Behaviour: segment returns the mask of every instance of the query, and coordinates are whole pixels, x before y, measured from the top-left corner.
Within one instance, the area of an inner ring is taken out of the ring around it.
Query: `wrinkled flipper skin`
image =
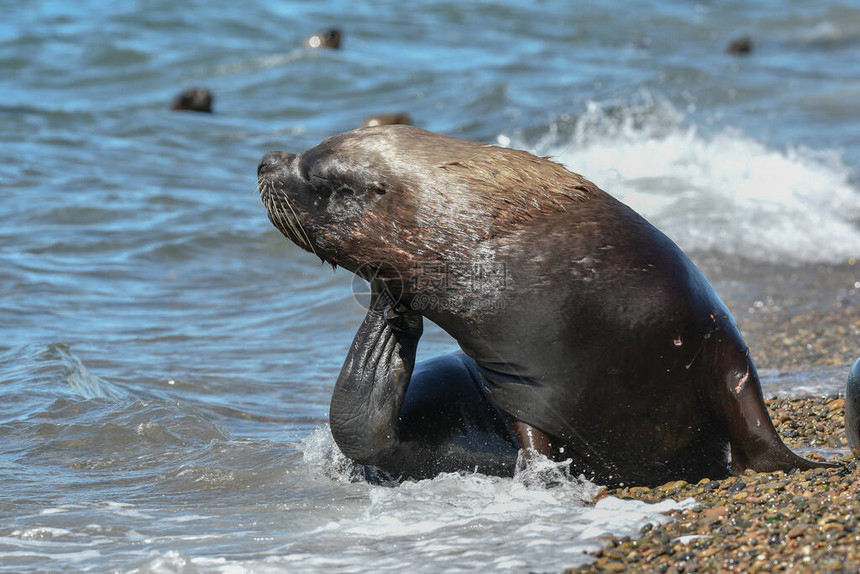
[[[854,364],[849,375],[846,389],[845,404],[845,421],[847,440],[852,452],[856,457],[860,457],[860,358]]]
[[[434,358],[415,365],[417,343],[422,333],[422,318],[420,314],[395,304],[393,297],[384,289],[374,288],[373,302],[352,344],[334,389],[330,411],[330,425],[334,440],[345,456],[358,463],[378,468],[393,478],[430,478],[442,472],[470,470],[497,475],[513,475],[518,449],[515,434],[505,415],[486,398],[473,360],[462,354],[453,354]]]

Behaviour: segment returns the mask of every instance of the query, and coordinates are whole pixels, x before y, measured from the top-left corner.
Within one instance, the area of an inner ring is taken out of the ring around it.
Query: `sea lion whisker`
[[[294,228],[285,216],[281,207],[282,198],[280,193],[269,183],[266,189],[266,198],[264,202],[269,213],[275,224],[284,232],[290,233]]]
[[[268,211],[275,214],[278,221],[285,230],[290,232],[297,240],[300,243],[309,248],[314,255],[318,255],[305,230],[287,194],[280,190],[276,190],[273,182],[265,182],[269,185],[266,194],[268,201],[264,199],[264,203]],[[278,200],[274,200],[276,195]]]
[[[278,192],[273,188],[270,191],[271,203],[270,210],[274,211],[278,221],[282,228],[296,236],[299,241],[302,241],[301,237],[296,234],[295,226],[289,216],[285,211],[282,204],[287,201],[285,194]]]
[[[285,198],[287,206],[290,210],[294,219],[293,220],[296,225],[301,233],[303,239],[307,245],[316,256],[317,254],[312,244],[293,207],[291,203],[288,198]]]
[[[271,182],[258,182],[260,197],[273,224],[283,232],[294,235],[299,241],[303,241],[301,237],[297,232],[293,223],[284,212],[280,205],[280,202],[275,199],[276,193],[282,201],[286,201],[286,197],[275,189]]]
[[[296,213],[292,206],[288,197],[282,192],[280,196],[281,201],[278,206],[279,216],[284,223],[300,243],[313,249],[308,238],[301,227]],[[289,213],[284,208],[284,204],[289,211]]]
[[[306,241],[299,231],[297,224],[292,215],[283,209],[283,203],[278,204],[278,217],[284,227],[289,230],[293,236],[295,236],[300,245],[306,245]],[[285,203],[288,200],[284,199]]]

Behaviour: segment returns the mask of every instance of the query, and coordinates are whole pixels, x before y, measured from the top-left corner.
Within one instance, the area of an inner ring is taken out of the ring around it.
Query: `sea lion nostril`
[[[278,151],[270,151],[264,155],[258,165],[257,173],[259,177],[268,172],[288,164],[290,160],[295,155],[284,152]]]

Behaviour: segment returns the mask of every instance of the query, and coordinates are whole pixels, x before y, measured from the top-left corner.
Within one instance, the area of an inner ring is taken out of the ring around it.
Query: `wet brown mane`
[[[468,158],[444,163],[437,166],[472,192],[476,201],[481,202],[479,208],[486,211],[489,216],[501,222],[519,222],[528,221],[547,213],[565,211],[574,203],[585,201],[591,195],[602,192],[593,183],[579,175],[568,170],[560,164],[546,158],[540,158],[524,151],[485,145]]]
[[[356,200],[344,195],[343,205],[364,202],[359,216],[327,221],[325,212],[318,212],[316,222],[310,211],[317,208],[311,203],[292,205],[284,201],[267,205],[275,223],[299,221],[327,260],[352,268],[370,261],[396,262],[402,273],[418,264],[446,261],[472,261],[479,251],[484,259],[491,258],[501,243],[515,241],[525,229],[544,219],[578,219],[600,204],[604,193],[596,185],[554,161],[522,151],[455,138],[404,125],[394,125],[359,129],[329,139],[301,155],[328,163],[332,172],[313,181],[337,188],[339,178],[360,191]],[[278,228],[307,249],[311,241],[283,225]],[[286,192],[273,183],[267,183],[270,192],[263,197],[274,198],[278,190],[286,200]],[[288,184],[298,187],[320,185],[299,179]]]

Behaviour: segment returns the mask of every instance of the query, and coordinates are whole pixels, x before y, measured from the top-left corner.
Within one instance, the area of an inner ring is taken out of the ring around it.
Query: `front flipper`
[[[422,318],[419,313],[397,304],[393,296],[383,287],[374,284],[368,312],[352,344],[335,386],[330,409],[330,424],[333,438],[345,456],[361,464],[378,465],[386,460],[400,443],[399,414],[413,371],[417,346],[423,330]]]

